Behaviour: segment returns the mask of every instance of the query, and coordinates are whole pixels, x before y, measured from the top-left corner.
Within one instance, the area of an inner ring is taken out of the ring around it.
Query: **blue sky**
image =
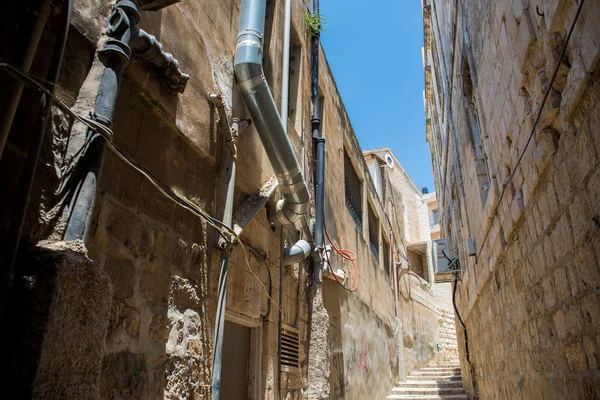
[[[374,0],[368,1],[346,0],[320,0],[321,13],[326,19],[325,31],[321,38],[325,52],[361,146],[364,150],[382,147],[390,147],[418,187],[428,186],[430,192],[434,190],[430,153],[425,138],[425,122],[422,95],[424,81],[421,51],[423,43],[421,0]]]

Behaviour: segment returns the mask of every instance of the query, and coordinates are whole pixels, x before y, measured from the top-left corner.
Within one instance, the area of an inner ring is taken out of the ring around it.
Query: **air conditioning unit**
[[[437,239],[432,241],[432,255],[435,277],[435,282],[448,282],[453,281],[454,277],[453,273],[456,269],[456,264],[449,266],[450,262],[448,259],[450,255],[449,243],[448,239]]]

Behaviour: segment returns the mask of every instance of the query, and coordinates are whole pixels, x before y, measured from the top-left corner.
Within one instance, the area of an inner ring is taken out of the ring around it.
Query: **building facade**
[[[253,30],[237,29],[246,0],[124,1],[74,1],[64,55],[60,52],[69,1],[32,0],[3,4],[1,40],[2,85],[11,96],[0,96],[3,111],[20,100],[0,162],[3,190],[0,216],[2,240],[3,296],[2,336],[7,344],[0,353],[2,367],[14,398],[67,399],[209,399],[217,389],[222,398],[350,399],[383,398],[405,371],[425,365],[438,353],[439,321],[431,291],[415,278],[395,278],[394,253],[399,239],[408,233],[412,211],[394,199],[398,219],[388,222],[393,194],[379,195],[321,48],[319,81],[321,129],[326,140],[324,221],[329,247],[304,258],[289,258],[302,239],[313,249],[315,154],[311,126],[312,34],[305,23],[309,6],[302,0],[291,1],[289,76],[287,138],[310,198],[305,215],[291,224],[279,225],[277,200],[299,190],[300,181],[280,189],[258,125],[238,90],[257,91],[256,80],[236,86],[234,67],[236,48],[247,45]],[[265,48],[253,54],[262,59],[265,79],[278,105],[282,98],[285,14],[284,1],[266,1],[264,35],[251,46]],[[40,95],[40,84],[56,96],[49,115],[40,123],[51,98]],[[354,261],[340,256],[333,248],[352,250]],[[59,59],[63,62],[57,82],[50,76]],[[34,56],[27,72],[21,66],[26,55]],[[8,256],[21,240],[15,263]],[[222,370],[215,386],[215,364]],[[428,228],[427,214],[418,215]]]
[[[405,336],[403,342],[406,371],[419,369],[429,358],[439,362],[458,359],[451,290],[449,283],[436,281],[433,258],[433,240],[439,238],[439,220],[434,219],[437,206],[435,193],[424,193],[428,190],[419,190],[398,159],[389,148],[364,151],[366,163],[380,198],[387,196],[391,199],[392,211],[389,217],[391,222],[403,227],[399,233],[398,243],[397,270],[401,299],[400,303],[403,332]],[[414,320],[414,313],[405,310],[418,310],[419,320]]]
[[[598,222],[600,131],[600,88],[598,78],[600,51],[600,9],[594,1],[503,1],[457,2],[427,0],[423,2],[426,124],[441,218],[441,237],[450,239],[450,258],[457,261],[456,301],[459,312],[457,326],[464,381],[471,398],[492,399],[532,399],[597,398],[600,392],[599,357],[599,296],[600,231]]]

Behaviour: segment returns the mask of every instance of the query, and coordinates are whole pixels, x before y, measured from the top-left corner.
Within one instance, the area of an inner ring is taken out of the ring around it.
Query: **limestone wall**
[[[324,97],[323,129],[327,142],[326,183],[326,226],[337,245],[357,251],[360,280],[359,290],[351,294],[328,280],[321,291],[309,293],[310,260],[284,270],[283,286],[279,287],[280,228],[272,232],[263,209],[241,235],[247,250],[236,246],[231,256],[228,284],[227,319],[253,328],[250,352],[254,360],[249,367],[249,396],[271,400],[276,396],[278,306],[267,297],[277,300],[282,289],[284,323],[297,328],[300,340],[300,368],[282,373],[283,397],[312,399],[334,397],[336,375],[342,371],[350,382],[336,398],[363,399],[372,394],[383,398],[395,379],[397,358],[392,284],[384,275],[382,237],[389,239],[389,228],[325,56],[321,54],[321,91]],[[205,399],[209,396],[219,263],[213,243],[214,232],[206,223],[163,196],[138,173],[107,150],[99,186],[87,248],[95,269],[109,278],[104,289],[109,303],[103,310],[99,347],[90,375],[90,398],[170,399],[181,398]],[[114,142],[163,182],[216,217],[221,210],[215,179],[222,160],[222,138],[217,129],[218,114],[207,98],[210,93],[222,93],[229,116],[249,117],[233,83],[233,58],[239,13],[239,1],[187,0],[157,12],[146,12],[139,26],[155,36],[191,77],[184,94],[174,94],[135,56],[124,74],[113,125]],[[55,109],[52,119],[52,138],[45,144],[24,235],[28,243],[62,240],[71,199],[63,189],[86,132],[84,127]],[[103,67],[95,54],[104,41],[103,26],[114,3],[79,0],[76,4],[61,79],[57,89],[58,97],[85,116],[93,109]],[[314,160],[310,124],[310,39],[303,19],[307,9],[303,1],[294,0],[292,14],[293,39],[300,49],[297,74],[299,90],[294,119],[288,125],[288,134],[312,193]],[[254,125],[241,133],[239,149],[234,210],[273,175]],[[268,1],[265,37],[265,73],[278,105],[280,97],[283,14],[283,2]],[[359,230],[344,205],[344,148],[362,180],[363,230]],[[1,169],[15,171],[15,175],[1,174],[11,197],[18,187],[20,166],[26,157],[30,138],[12,134]],[[10,370],[9,377],[24,385],[35,386],[36,358],[46,353],[41,340],[35,348],[23,350],[19,345],[7,350],[4,360],[31,356],[31,364]],[[25,12],[15,2],[3,15],[3,41],[13,29],[29,30],[32,17],[17,27]],[[367,209],[369,203],[378,221],[379,257],[373,256],[369,245]],[[299,226],[282,229],[286,246],[304,236]],[[5,232],[15,197],[3,199],[2,228]],[[45,37],[44,51],[51,51],[57,24],[52,23]],[[44,77],[44,57],[38,58],[33,73]],[[35,119],[34,109],[19,116],[19,125]],[[28,269],[17,269],[15,281],[27,280]],[[328,316],[334,311],[339,315],[339,332],[329,327],[336,322]],[[338,349],[347,357],[343,369],[336,358]],[[80,298],[65,298],[66,309]],[[14,291],[12,301],[19,302],[21,294]],[[10,54],[9,60],[19,61],[19,54]],[[47,392],[47,398],[61,397],[55,392]],[[82,312],[81,320],[96,320]],[[1,51],[11,52],[13,47],[5,45]],[[315,215],[311,207],[308,221]],[[356,281],[349,277],[348,287]]]
[[[563,59],[558,58],[577,10],[577,1],[511,1],[456,3],[435,0],[424,2],[426,62],[426,94],[427,136],[430,144],[442,221],[442,236],[450,237],[452,256],[459,255],[463,269],[458,284],[458,309],[467,326],[470,354],[481,399],[523,398],[532,399],[594,398],[599,395],[598,359],[600,326],[598,322],[600,242],[598,218],[599,156],[600,152],[598,63],[600,52],[598,23],[600,12],[597,2],[585,1]],[[474,393],[465,357],[464,336],[461,327],[457,329],[464,379],[471,397]],[[530,135],[557,64],[559,70],[531,140]],[[466,238],[475,238],[479,257],[467,257]]]
[[[440,351],[438,357],[438,361],[453,361],[458,359],[458,348],[456,332],[455,314],[453,310],[441,307],[438,306],[440,339],[439,340]]]

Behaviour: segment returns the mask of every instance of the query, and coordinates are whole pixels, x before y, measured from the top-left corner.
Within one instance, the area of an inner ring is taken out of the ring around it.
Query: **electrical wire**
[[[265,314],[260,316],[263,321],[267,321],[270,315],[271,310],[272,292],[272,277],[265,250],[259,250],[250,245],[247,241],[241,239],[240,242],[243,246],[247,247],[256,257],[262,261],[264,265],[268,275],[269,283],[269,288],[267,294],[269,300],[267,303],[267,310]],[[261,279],[255,274],[253,272],[252,268],[248,265],[249,270],[254,277],[261,283],[266,292],[267,289]]]
[[[351,262],[354,268],[355,272],[355,286],[351,289],[347,288],[343,283],[339,281],[330,263],[329,264],[333,275],[336,282],[349,291],[353,292],[357,290],[359,285],[359,273],[358,268],[356,264],[357,255],[352,251],[348,249],[338,249],[335,245],[331,239],[329,234],[327,230],[324,225],[324,230],[327,238],[334,251],[344,259]],[[328,260],[329,261],[329,256],[327,256]]]
[[[489,224],[477,255],[478,260],[487,240],[502,201],[509,183],[510,183],[516,174],[517,169],[522,161],[525,153],[529,146],[532,140],[546,103],[561,66],[562,60],[564,56],[569,42],[582,9],[585,0],[580,0],[575,17],[570,27],[569,31],[562,49],[555,69],[541,104],[531,131],[523,150],[520,155],[507,181],[503,185],[497,204],[493,212],[491,220]]]
[[[29,75],[24,73],[17,68],[5,62],[0,62],[0,69],[7,69],[16,78],[32,86],[38,90],[46,94],[61,110],[82,123],[97,135],[91,135],[89,140],[83,145],[87,145],[99,137],[105,140],[109,149],[115,153],[121,160],[144,176],[158,191],[181,207],[189,211],[193,214],[207,221],[208,224],[215,229],[226,242],[230,244],[235,244],[239,239],[238,235],[229,227],[222,222],[211,216],[204,210],[182,195],[178,193],[163,182],[131,157],[117,145],[112,142],[113,134],[111,129],[90,118],[85,117],[73,111],[50,91]]]

